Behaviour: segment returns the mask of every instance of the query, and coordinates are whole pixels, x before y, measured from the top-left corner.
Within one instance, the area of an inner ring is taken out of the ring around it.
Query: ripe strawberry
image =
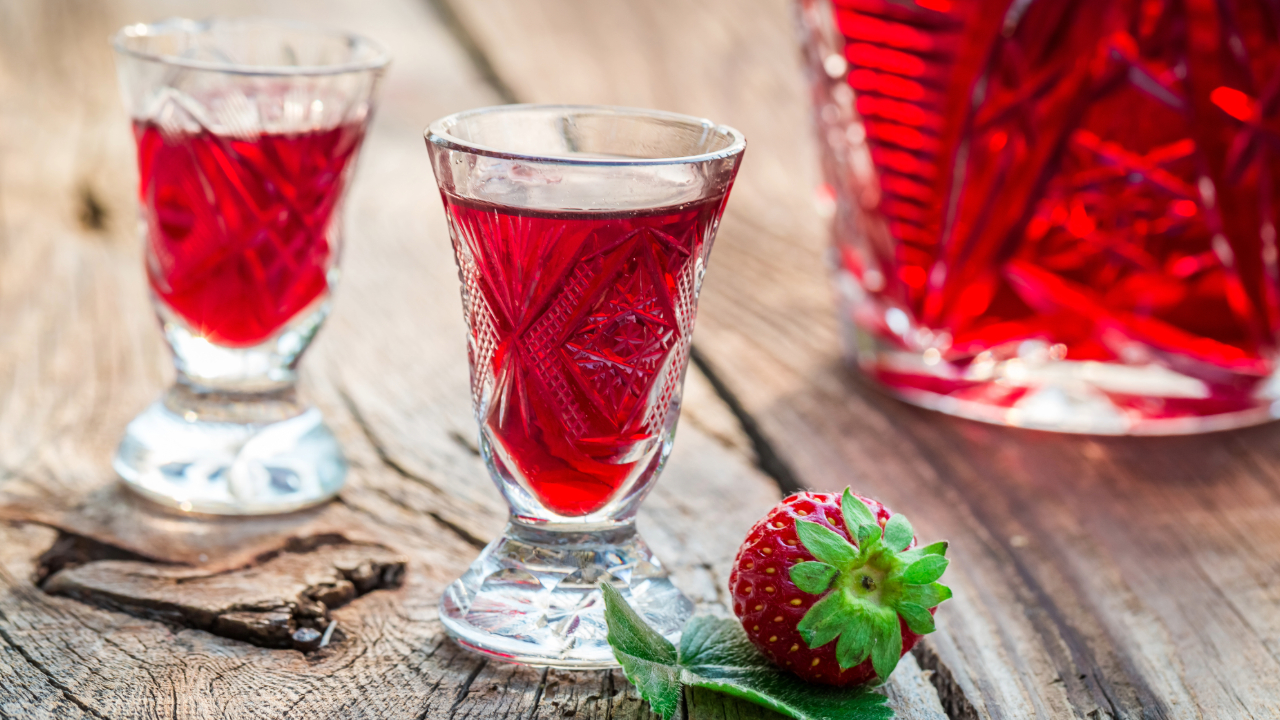
[[[843,494],[803,492],[786,498],[753,527],[738,552],[729,583],[735,611],[750,639],[771,661],[809,681],[840,686],[886,680],[900,658],[925,634],[934,631],[933,613],[939,603],[951,597],[951,590],[936,582],[946,568],[946,541],[917,549],[912,529],[905,517],[846,489]]]

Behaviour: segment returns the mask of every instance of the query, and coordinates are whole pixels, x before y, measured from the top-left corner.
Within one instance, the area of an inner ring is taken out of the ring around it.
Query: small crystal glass
[[[347,469],[340,447],[317,410],[298,401],[295,389],[297,363],[327,315],[341,248],[339,206],[371,115],[373,91],[389,55],[365,38],[306,24],[258,19],[196,21],[178,19],[123,28],[113,39],[124,102],[132,118],[139,162],[139,196],[147,271],[153,302],[175,361],[178,381],[164,396],[130,423],[113,463],[130,488],[153,500],[188,511],[221,514],[264,514],[295,510],[327,500],[341,489]]]
[[[717,226],[746,144],[740,132],[695,117],[608,107],[517,105],[473,110],[437,120],[425,134],[447,215],[461,280],[475,408],[483,457],[512,511],[508,527],[446,592],[439,608],[444,627],[464,646],[506,660],[544,666],[596,668],[616,666],[607,640],[599,582],[612,583],[650,624],[674,639],[694,609],[635,530],[635,514],[671,452],[700,288]]]

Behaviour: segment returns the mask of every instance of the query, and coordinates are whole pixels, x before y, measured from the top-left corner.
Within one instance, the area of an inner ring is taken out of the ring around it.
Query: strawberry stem
[[[837,659],[842,669],[852,668],[870,658],[878,678],[884,682],[895,667],[902,652],[900,617],[917,635],[931,632],[936,629],[930,609],[952,596],[950,589],[936,582],[947,568],[946,541],[908,551],[915,533],[908,519],[896,513],[881,527],[867,506],[847,488],[841,498],[842,517],[849,537],[856,538],[856,546],[843,536],[818,523],[804,520],[796,522],[797,537],[817,561],[798,563],[789,570],[792,582],[803,592],[823,596],[804,616],[796,628],[811,649],[837,640]]]

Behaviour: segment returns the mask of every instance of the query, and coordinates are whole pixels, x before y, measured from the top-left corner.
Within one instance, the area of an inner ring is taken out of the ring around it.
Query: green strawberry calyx
[[[856,538],[856,545],[824,525],[803,519],[796,522],[798,539],[817,560],[798,563],[790,569],[790,579],[803,592],[823,596],[809,610],[796,627],[802,638],[813,649],[837,640],[836,657],[842,671],[858,665],[870,657],[879,681],[886,681],[902,654],[900,616],[912,631],[923,636],[936,630],[930,609],[953,596],[949,588],[937,582],[949,564],[945,554],[948,544],[944,541],[907,551],[915,532],[903,514],[893,514],[882,529],[868,507],[846,487],[841,500],[843,520],[850,537]]]

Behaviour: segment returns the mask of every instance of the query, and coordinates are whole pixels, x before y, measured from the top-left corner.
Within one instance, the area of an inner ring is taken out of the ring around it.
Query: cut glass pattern
[[[665,457],[674,427],[673,407],[687,360],[695,304],[694,275],[707,229],[719,209],[718,204],[705,202],[643,213],[538,215],[460,203],[450,204],[450,217],[459,252],[473,352],[473,381],[478,413],[495,468],[556,514],[574,517],[594,512],[626,493],[642,490]]]
[[[1112,2],[929,0],[899,3],[882,0],[801,1],[819,106],[817,115],[830,196],[837,201],[835,225],[846,310],[862,365],[907,399],[986,420],[1101,432],[1177,432],[1270,418],[1280,300],[1275,224],[1280,185],[1271,155],[1280,145],[1280,11],[1258,0]],[[1064,402],[1043,402],[1048,387]],[[1223,415],[1216,426],[1195,421]]]

